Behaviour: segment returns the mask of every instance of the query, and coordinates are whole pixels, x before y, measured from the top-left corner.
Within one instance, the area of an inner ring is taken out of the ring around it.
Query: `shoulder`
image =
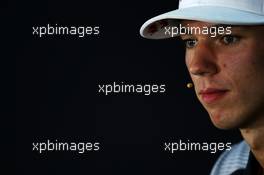
[[[237,170],[241,169],[245,169],[247,165],[250,152],[250,148],[249,147],[245,142],[245,141],[240,142],[240,143],[233,145],[231,150],[223,152],[218,159],[215,164],[212,170],[210,175],[229,175],[236,171]]]

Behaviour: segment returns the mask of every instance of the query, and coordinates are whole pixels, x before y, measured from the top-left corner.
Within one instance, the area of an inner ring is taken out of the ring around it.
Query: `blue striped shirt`
[[[250,149],[247,143],[244,141],[241,142],[233,146],[232,145],[232,149],[221,154],[221,155],[216,162],[212,170],[210,175],[230,175],[235,174],[235,172],[241,171],[246,169],[249,161],[250,153]]]

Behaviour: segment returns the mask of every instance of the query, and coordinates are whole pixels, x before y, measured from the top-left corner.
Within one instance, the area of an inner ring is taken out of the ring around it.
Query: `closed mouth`
[[[201,94],[201,97],[204,102],[209,104],[217,101],[218,100],[219,100],[225,96],[229,90],[225,89],[224,89],[208,88],[207,89],[201,90],[199,93],[200,96]]]

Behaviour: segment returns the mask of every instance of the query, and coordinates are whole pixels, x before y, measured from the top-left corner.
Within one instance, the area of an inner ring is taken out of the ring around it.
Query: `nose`
[[[189,52],[187,49],[186,54],[186,63],[189,71],[191,75],[202,76],[207,76],[216,74],[218,72],[217,59],[214,51],[212,47],[210,47],[209,43],[200,43],[194,48],[192,48]]]

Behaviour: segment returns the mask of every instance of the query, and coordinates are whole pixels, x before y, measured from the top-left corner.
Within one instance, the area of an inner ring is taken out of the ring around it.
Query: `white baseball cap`
[[[264,24],[264,0],[179,0],[179,7],[178,9],[155,17],[150,19],[143,24],[140,30],[141,36],[151,39],[161,39],[171,37],[165,34],[165,27],[170,26],[175,26],[179,25],[180,20],[193,20],[207,22],[216,24],[239,25],[260,25]]]

